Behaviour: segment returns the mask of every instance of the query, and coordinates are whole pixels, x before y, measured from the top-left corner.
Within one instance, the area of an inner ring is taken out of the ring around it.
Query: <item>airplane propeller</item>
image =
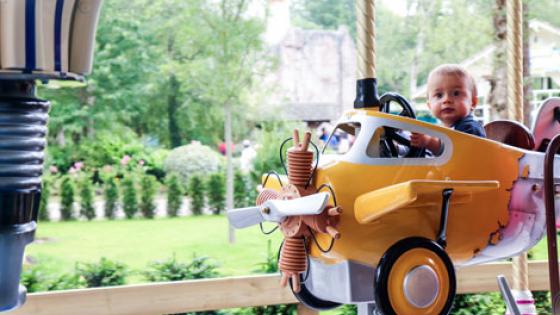
[[[320,192],[304,197],[286,200],[269,200],[258,206],[234,209],[227,212],[227,216],[229,221],[234,227],[239,229],[254,225],[266,221],[281,223],[287,217],[291,216],[320,214],[325,208],[329,199],[329,193],[325,192]]]

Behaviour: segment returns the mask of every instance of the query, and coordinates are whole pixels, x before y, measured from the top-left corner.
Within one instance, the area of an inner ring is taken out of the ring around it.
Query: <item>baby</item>
[[[471,112],[475,107],[477,103],[477,91],[474,79],[465,69],[458,65],[450,64],[445,64],[437,67],[430,72],[428,79],[428,98],[427,105],[433,115],[437,118],[447,127],[460,131],[482,137],[486,137],[483,127],[473,119]],[[411,136],[411,145],[420,148],[425,148],[434,153],[441,152],[442,145],[439,139],[434,137],[414,132]]]

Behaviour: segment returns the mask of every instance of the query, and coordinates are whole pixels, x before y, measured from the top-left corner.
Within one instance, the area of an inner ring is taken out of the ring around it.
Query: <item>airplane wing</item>
[[[357,198],[354,205],[354,209],[356,220],[362,224],[368,223],[378,218],[397,209],[427,206],[441,205],[442,199],[442,190],[450,188],[454,189],[453,194],[450,200],[450,205],[470,202],[472,194],[496,190],[499,188],[499,182],[490,180],[474,181],[432,180],[412,180],[369,192],[362,195]]]

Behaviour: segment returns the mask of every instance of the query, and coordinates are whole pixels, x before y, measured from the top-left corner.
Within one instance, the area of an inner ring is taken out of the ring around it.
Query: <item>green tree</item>
[[[43,176],[42,180],[41,193],[40,203],[38,217],[39,221],[50,221],[48,206],[49,199],[50,195],[51,183],[52,180],[47,176]]]
[[[119,192],[116,180],[114,176],[109,176],[106,181],[104,188],[104,195],[105,199],[104,214],[107,219],[114,219],[115,217],[118,206]]]
[[[61,189],[61,206],[60,210],[61,216],[61,220],[66,221],[74,219],[74,206],[73,208],[75,190],[73,182],[71,176],[65,176],[62,180],[61,186],[60,191]]]
[[[155,215],[155,211],[156,207],[155,202],[155,197],[157,190],[157,183],[156,179],[152,176],[147,174],[144,174],[141,179],[140,186],[140,208],[142,215],[146,218],[153,218]]]
[[[94,202],[93,198],[94,192],[92,183],[90,179],[87,175],[83,175],[79,186],[80,190],[80,215],[86,218],[88,221],[94,219],[96,215],[93,203]]]
[[[225,201],[225,182],[224,177],[222,173],[215,173],[211,174],[207,181],[206,186],[207,195],[208,201],[209,206],[213,213],[217,215],[224,209]]]
[[[181,185],[177,176],[173,174],[168,176],[166,184],[167,188],[167,215],[171,217],[176,217],[181,207],[183,198],[183,189]]]
[[[130,219],[134,217],[138,211],[138,205],[137,196],[136,183],[134,178],[132,174],[128,174],[128,176],[124,178],[122,182],[123,194],[123,208],[126,218]]]
[[[204,191],[204,185],[202,180],[199,175],[192,175],[189,181],[188,192],[191,202],[191,208],[190,206],[191,212],[195,215],[201,215],[203,208],[205,204]]]
[[[249,205],[248,198],[248,183],[246,177],[240,172],[235,172],[234,181],[234,207],[238,208],[239,207],[245,207]]]

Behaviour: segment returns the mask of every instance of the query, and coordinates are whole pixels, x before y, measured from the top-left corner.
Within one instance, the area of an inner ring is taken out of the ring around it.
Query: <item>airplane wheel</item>
[[[383,255],[377,268],[375,280],[376,300],[377,304],[386,315],[393,314],[406,315],[410,314],[419,315],[448,314],[452,306],[456,291],[456,281],[454,268],[450,259],[442,247],[435,242],[424,238],[414,237],[401,240],[395,244]]]
[[[323,300],[313,295],[306,287],[304,283],[301,283],[301,287],[300,292],[296,293],[293,291],[292,282],[290,278],[289,283],[293,293],[297,300],[302,303],[306,306],[310,308],[315,310],[322,311],[329,310],[341,306],[342,304],[326,300]]]

